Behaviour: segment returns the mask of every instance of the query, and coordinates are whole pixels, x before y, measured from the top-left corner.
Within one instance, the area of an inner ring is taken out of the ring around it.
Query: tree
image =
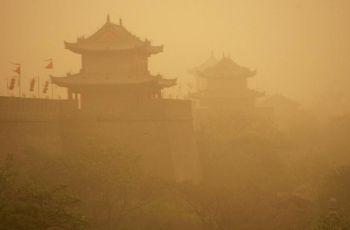
[[[350,229],[350,227],[343,217],[341,216],[336,212],[331,212],[326,215],[321,217],[314,230],[346,230]]]
[[[85,150],[71,154],[64,155],[60,164],[65,167],[59,170],[67,177],[67,182],[77,193],[80,199],[84,200],[87,206],[83,209],[89,219],[93,229],[117,229],[124,225],[135,213],[153,202],[160,197],[162,183],[158,180],[150,176],[144,171],[141,157],[124,149],[124,150],[113,147],[107,147],[97,146],[93,145],[87,145]]]
[[[323,184],[319,193],[320,197],[319,201],[321,213],[328,213],[325,215],[321,215],[317,224],[314,230],[345,230],[350,229],[349,220],[350,222],[350,187],[349,183],[350,179],[350,167],[340,167],[335,170],[329,174]],[[329,200],[330,196],[332,198]]]
[[[53,189],[42,188],[33,183],[22,182],[18,175],[13,172],[12,167],[13,159],[9,156],[4,164],[0,166],[0,230],[44,230],[55,227],[61,229],[75,229],[73,230],[83,229],[86,225],[83,216],[79,215],[76,210],[76,207],[79,202],[78,200],[67,194],[65,186],[59,186]]]

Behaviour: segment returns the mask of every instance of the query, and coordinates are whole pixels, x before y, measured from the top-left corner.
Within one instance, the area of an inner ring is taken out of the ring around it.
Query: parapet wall
[[[90,110],[88,111],[78,109],[78,100],[56,100],[42,99],[26,98],[4,97],[0,97],[0,122],[17,121],[36,121],[40,122],[49,121],[74,120],[79,121],[89,120],[104,121],[140,120],[169,121],[192,120],[191,102],[189,101],[168,99],[161,99],[147,100],[130,103],[120,103],[113,107],[109,107],[99,111]]]
[[[152,121],[169,121],[192,120],[192,113],[191,102],[183,100],[161,99],[150,99],[148,100],[133,101],[125,100],[116,100],[112,106],[103,106],[99,107],[99,105],[91,106],[85,109],[83,108],[79,113],[78,117],[83,120],[87,119],[92,120],[96,119],[100,121],[123,120],[129,121],[133,120],[138,121]]]
[[[4,97],[0,97],[0,122],[9,122],[14,121],[30,122],[39,121],[37,122],[53,121],[57,121],[65,119],[71,119],[77,111],[78,105],[76,100],[54,100],[42,99],[26,98]]]

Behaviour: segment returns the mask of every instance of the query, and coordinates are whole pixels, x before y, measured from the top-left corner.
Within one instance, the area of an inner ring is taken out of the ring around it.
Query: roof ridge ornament
[[[107,14],[107,20],[106,18],[107,23],[110,23],[110,16],[111,15]]]
[[[123,26],[123,22],[121,17],[119,20],[119,25],[122,26]]]

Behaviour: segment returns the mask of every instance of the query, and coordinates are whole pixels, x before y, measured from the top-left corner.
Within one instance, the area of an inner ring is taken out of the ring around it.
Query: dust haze
[[[333,105],[334,101],[343,104],[334,106],[340,110],[350,102],[346,87],[350,70],[346,60],[349,60],[349,44],[350,34],[348,26],[350,5],[347,1],[311,0],[301,1],[297,0],[235,1],[103,1],[40,1],[11,1],[1,0],[1,76],[5,77],[9,75],[9,61],[21,61],[27,66],[24,70],[27,75],[42,74],[42,60],[51,57],[56,59],[57,73],[62,74],[79,68],[79,59],[74,55],[69,55],[62,47],[62,41],[76,39],[76,35],[91,34],[102,23],[107,13],[116,21],[122,18],[130,30],[137,32],[137,36],[150,38],[155,42],[164,43],[167,52],[152,60],[152,71],[173,75],[186,82],[189,77],[186,70],[199,62],[213,50],[218,57],[226,53],[239,62],[255,68],[259,71],[259,76],[251,83],[269,93],[283,93],[310,106],[326,106],[325,103]]]
[[[350,2],[346,0],[130,0],[0,0],[0,230],[29,229],[122,229],[261,230],[279,229],[332,230],[350,228],[350,90]]]

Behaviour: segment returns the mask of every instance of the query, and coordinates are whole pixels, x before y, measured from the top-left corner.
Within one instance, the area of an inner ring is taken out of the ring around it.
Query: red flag
[[[19,75],[21,74],[21,64],[17,63],[14,63],[12,64],[16,65],[16,69],[12,70]]]
[[[49,81],[46,81],[43,89],[43,93],[46,94],[48,90],[49,85]]]
[[[46,66],[45,68],[48,69],[53,69],[53,60],[52,59],[49,59],[45,61],[49,61],[49,62]]]
[[[13,90],[15,86],[16,80],[15,78],[12,78],[10,82],[10,85],[7,87],[11,90]]]
[[[36,81],[34,77],[30,82],[30,92],[33,92],[35,88],[35,83]]]

